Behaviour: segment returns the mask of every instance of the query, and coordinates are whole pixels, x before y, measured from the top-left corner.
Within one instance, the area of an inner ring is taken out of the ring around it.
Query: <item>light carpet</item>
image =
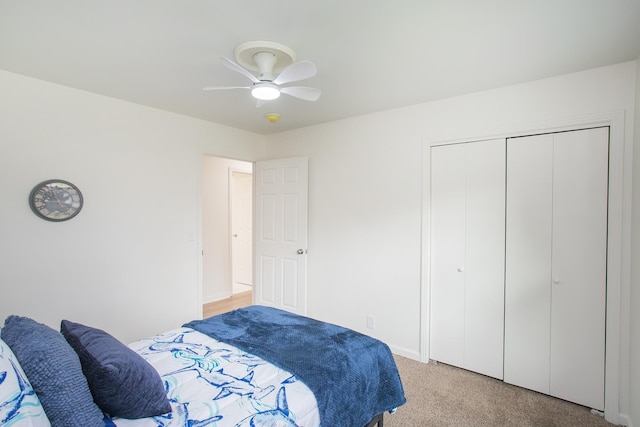
[[[399,356],[395,356],[407,399],[407,403],[398,409],[395,414],[385,414],[384,427],[411,427],[434,426],[478,427],[483,426],[544,427],[550,426],[567,427],[610,427],[614,425],[606,422],[602,416],[594,413],[588,408],[505,383],[499,380],[440,363],[422,363]]]

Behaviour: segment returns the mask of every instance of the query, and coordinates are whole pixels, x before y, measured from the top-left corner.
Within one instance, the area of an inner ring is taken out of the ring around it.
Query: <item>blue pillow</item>
[[[5,325],[2,329],[2,338],[9,346],[18,360],[38,397],[51,424],[55,426],[104,427],[103,414],[94,402],[77,355],[61,334],[53,329],[29,318],[17,316],[9,316],[5,321]]]
[[[82,367],[95,401],[102,410],[110,416],[134,419],[156,416],[170,412],[171,408],[161,378],[156,370],[138,354],[104,331],[69,321],[63,320],[61,324],[61,332],[79,356]]]

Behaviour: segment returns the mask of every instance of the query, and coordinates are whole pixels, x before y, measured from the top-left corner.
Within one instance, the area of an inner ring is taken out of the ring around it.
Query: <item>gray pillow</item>
[[[1,331],[2,338],[9,346],[18,360],[37,395],[48,418],[53,426],[77,427],[104,427],[104,417],[102,412],[94,402],[81,366],[78,356],[62,335],[57,331],[26,317],[8,316]]]

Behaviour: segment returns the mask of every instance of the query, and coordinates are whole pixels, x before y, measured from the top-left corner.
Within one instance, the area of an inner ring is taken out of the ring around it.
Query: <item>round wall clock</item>
[[[53,179],[38,183],[32,190],[29,196],[29,204],[33,212],[38,216],[45,220],[58,222],[68,220],[76,216],[82,208],[83,204],[83,197],[79,189],[71,183],[63,180]]]

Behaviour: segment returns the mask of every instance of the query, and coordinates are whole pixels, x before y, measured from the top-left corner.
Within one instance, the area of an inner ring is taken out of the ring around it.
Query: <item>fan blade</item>
[[[296,86],[292,87],[285,87],[280,89],[281,93],[284,93],[294,97],[309,101],[315,101],[320,98],[321,93],[320,89],[309,87]]]
[[[248,78],[253,82],[255,83],[259,83],[260,81],[257,77],[252,74],[247,70],[229,59],[225,57],[221,57],[221,59],[224,65],[231,69],[244,75]]]
[[[278,85],[279,85],[291,82],[303,80],[315,76],[317,71],[315,66],[312,62],[308,61],[300,61],[290,65],[283,70],[273,82]]]
[[[206,91],[213,90],[217,90],[236,89],[251,89],[251,87],[246,87],[228,86],[206,86],[202,89]]]

